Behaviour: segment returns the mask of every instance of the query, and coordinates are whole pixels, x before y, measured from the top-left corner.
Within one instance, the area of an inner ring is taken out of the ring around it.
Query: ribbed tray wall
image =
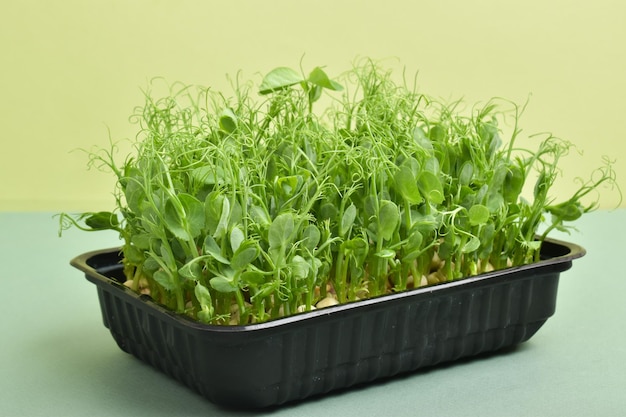
[[[404,303],[329,322],[326,326],[310,327],[283,334],[283,359],[281,369],[281,383],[267,391],[277,393],[272,401],[278,404],[378,379],[456,359],[493,351],[527,341],[554,312],[556,293],[558,273],[542,277],[511,282],[416,302]],[[536,297],[540,297],[542,302],[537,302]]]
[[[249,335],[203,332],[196,328],[182,329],[164,321],[158,313],[117,295],[113,290],[98,288],[104,321],[120,347],[197,391],[214,402],[241,407],[260,407],[284,403],[460,358],[496,350],[525,341],[554,313],[559,273],[552,273],[464,290],[458,290],[428,297],[399,299],[362,309],[348,310],[328,318],[320,317],[281,329],[276,327],[258,330]],[[236,363],[247,373],[245,377],[225,374]],[[254,363],[263,368],[255,374]],[[265,358],[269,363],[259,364],[259,358]]]
[[[138,308],[136,303],[123,296],[120,292],[99,288],[98,293],[105,326],[109,328],[114,339],[120,348],[126,352],[132,354],[148,364],[181,382],[197,391],[201,391],[201,387],[197,385],[197,368],[194,364],[194,359],[197,355],[197,342],[194,335],[164,321],[161,316],[147,309]]]

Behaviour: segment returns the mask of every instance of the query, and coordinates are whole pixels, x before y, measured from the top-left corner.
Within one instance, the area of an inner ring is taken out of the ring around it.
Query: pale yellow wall
[[[112,208],[112,177],[86,168],[86,156],[72,149],[107,145],[109,128],[114,139],[135,136],[134,127],[126,121],[134,106],[142,103],[141,89],[152,76],[226,88],[225,74],[242,70],[248,78],[279,65],[298,66],[303,54],[305,66],[325,65],[330,74],[347,69],[358,55],[375,58],[396,57],[412,72],[419,71],[419,84],[425,93],[446,98],[466,97],[469,103],[498,95],[523,103],[531,93],[531,103],[521,123],[527,133],[548,130],[577,144],[585,156],[572,155],[564,165],[563,195],[570,191],[573,176],[588,174],[605,153],[619,160],[616,167],[622,188],[626,190],[626,2],[618,0],[574,1],[528,0],[518,3],[499,0],[477,1],[345,1],[337,0],[295,1],[168,1],[162,0],[66,1],[34,1],[8,0],[0,8],[0,210],[95,210]],[[603,207],[615,206],[617,195],[608,195],[601,201]]]

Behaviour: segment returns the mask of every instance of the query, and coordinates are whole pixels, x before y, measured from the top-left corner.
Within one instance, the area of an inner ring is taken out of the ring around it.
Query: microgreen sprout
[[[172,84],[162,99],[146,91],[144,106],[137,108],[132,119],[140,125],[134,153],[121,164],[114,162],[114,151],[91,153],[91,163],[109,168],[117,178],[115,211],[60,216],[61,230],[74,225],[83,230],[116,230],[121,234],[126,285],[175,311],[206,323],[236,325],[259,322],[324,306],[411,289],[538,260],[542,242],[551,230],[568,230],[570,223],[597,206],[582,201],[604,184],[616,187],[612,162],[608,161],[568,199],[556,203],[550,193],[558,175],[558,162],[571,145],[552,136],[528,138],[539,142],[535,148],[520,148],[518,120],[523,108],[496,98],[464,115],[458,102],[444,104],[393,80],[392,74],[367,59],[335,81],[320,66],[305,74],[282,66],[268,73],[255,94],[253,83],[233,82],[234,98],[201,87]],[[532,200],[523,199],[524,184],[536,177]],[[330,95],[332,105],[320,112],[315,107],[323,93]],[[514,119],[511,137],[505,141],[500,124]],[[544,232],[537,237],[541,224],[547,224]]]

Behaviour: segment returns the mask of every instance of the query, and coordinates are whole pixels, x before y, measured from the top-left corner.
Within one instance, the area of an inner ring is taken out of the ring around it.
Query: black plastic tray
[[[218,326],[201,324],[165,309],[146,296],[140,296],[121,284],[124,280],[118,248],[85,253],[72,260],[71,264],[85,273],[87,279],[96,284],[105,327],[109,328],[119,347],[195,390],[214,403],[237,408],[258,408],[280,404],[469,356],[494,351],[526,341],[554,314],[560,273],[570,268],[573,260],[586,254],[581,246],[548,239],[542,249],[542,261],[534,264],[497,271],[461,280],[312,311],[263,323],[243,326]]]

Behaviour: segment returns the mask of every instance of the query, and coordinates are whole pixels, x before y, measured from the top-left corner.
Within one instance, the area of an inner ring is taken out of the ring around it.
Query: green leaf
[[[212,299],[209,290],[203,285],[199,283],[197,283],[194,289],[194,294],[199,303],[202,307],[207,306],[211,306],[212,302]]]
[[[172,268],[173,270],[176,266],[176,261],[173,255],[170,251],[169,247],[166,242],[162,242],[159,248],[159,252],[158,254],[163,261],[167,266]],[[152,256],[156,258],[157,254],[153,254]]]
[[[394,185],[396,189],[405,200],[412,204],[417,204],[422,203],[423,199],[420,193],[415,176],[409,166],[403,165],[396,173],[394,177]]]
[[[474,167],[471,161],[467,161],[462,165],[461,170],[459,176],[459,184],[462,185],[468,185],[470,184],[473,177],[474,169]]]
[[[199,257],[193,259],[187,263],[178,270],[179,275],[185,279],[193,281],[197,281],[203,278],[202,269],[203,269],[199,262],[205,257]]]
[[[317,85],[312,85],[308,92],[309,102],[312,103],[316,102],[320,98],[321,98],[323,88]]]
[[[191,176],[194,180],[198,181],[207,185],[222,184],[225,176],[222,168],[218,166],[203,165],[190,171]]]
[[[227,133],[232,133],[236,130],[237,126],[237,118],[233,110],[229,108],[224,108],[219,119],[219,123],[220,129]]]
[[[309,271],[311,268],[310,264],[302,257],[296,254],[289,265],[290,266],[290,270],[293,276],[296,280],[301,279],[305,279],[308,277]]]
[[[456,251],[456,249],[459,245],[460,237],[452,233],[447,233],[444,238],[443,243],[441,243],[438,250],[438,254],[442,260],[448,260]]]
[[[237,289],[237,287],[233,281],[223,276],[218,276],[211,278],[209,282],[211,286],[217,291],[222,293],[226,293],[235,292]]]
[[[320,87],[335,91],[340,91],[344,88],[340,84],[330,79],[328,76],[320,67],[315,67],[311,72],[308,77],[308,81],[313,84]]]
[[[534,240],[532,241],[526,241],[525,244],[528,248],[534,251],[538,251],[541,248],[542,242],[538,240]]]
[[[400,213],[396,204],[388,200],[382,200],[380,204],[379,220],[378,235],[385,240],[390,240],[392,237],[400,221]]]
[[[443,141],[446,136],[446,128],[442,126],[439,124],[434,124],[430,126],[430,128],[428,134],[430,141],[439,142]]]
[[[488,145],[486,148],[486,156],[491,157],[495,151],[499,148],[502,142],[499,136],[497,124],[494,121],[480,122],[477,127],[477,131],[483,144],[482,146]],[[477,117],[481,119],[488,116],[497,106],[494,103],[486,107]]]
[[[218,245],[215,240],[212,236],[208,235],[205,239],[203,246],[203,252],[209,255],[219,262],[224,264],[228,264],[230,263],[227,259],[222,256],[220,247]]]
[[[416,259],[422,254],[422,250],[416,249],[418,250],[413,250],[402,255],[402,257],[401,261],[404,263],[408,263],[412,262]]]
[[[94,230],[119,230],[119,220],[116,214],[110,212],[106,212],[102,211],[102,212],[93,213],[86,218],[84,222],[89,227]]]
[[[388,249],[384,249],[380,251],[375,253],[374,256],[386,259],[391,259],[395,257],[396,253],[395,251]]]
[[[126,245],[124,248],[124,257],[126,261],[132,264],[138,265],[144,262],[145,258],[144,251],[150,248],[148,244],[148,247],[140,248],[134,244],[132,245]],[[131,242],[133,239],[131,236]]]
[[[502,194],[496,192],[489,194],[486,205],[490,212],[492,213],[496,213],[503,207],[504,203],[504,199],[502,195]]]
[[[204,213],[206,221],[206,224],[210,234],[217,239],[220,239],[225,236],[228,229],[228,221],[230,217],[230,201],[218,192],[214,191],[208,195],[204,203]]]
[[[508,170],[505,176],[504,181],[503,193],[504,200],[508,203],[512,203],[516,202],[519,196],[523,189],[525,180],[525,174],[524,170],[520,167],[516,165],[511,165]]]
[[[214,308],[212,303],[212,299],[211,295],[209,291],[203,284],[197,283],[194,289],[194,294],[200,305],[201,309],[198,313],[198,318],[202,321],[208,323],[212,320],[214,313]]]
[[[173,277],[170,272],[164,271],[162,268],[153,274],[153,279],[158,283],[165,289],[168,291],[172,291],[176,289],[176,284]]]
[[[556,221],[574,221],[578,219],[585,213],[585,209],[579,201],[573,200],[569,200],[562,203],[557,204],[546,207],[546,210],[554,217]]]
[[[146,258],[143,264],[143,270],[152,273],[156,272],[160,267],[159,263],[156,260],[151,254],[150,256],[146,257]]]
[[[478,249],[479,248],[481,243],[479,238],[475,236],[471,236],[471,237],[465,244],[461,250],[463,253],[469,253],[474,251]]]
[[[269,72],[264,78],[259,88],[259,93],[262,95],[268,94],[280,89],[294,85],[304,81],[304,79],[301,74],[290,68],[284,67],[278,67]]]
[[[268,237],[269,244],[271,248],[282,248],[291,242],[294,229],[294,215],[291,213],[284,213],[277,216],[270,225]]]
[[[409,236],[407,243],[407,247],[415,248],[419,248],[422,244],[424,239],[422,234],[419,230],[419,228],[413,228]]]
[[[184,240],[188,240],[189,236],[185,226],[184,217],[184,213],[180,201],[173,196],[167,200],[165,205],[164,220],[165,224],[170,232],[180,239]]]
[[[403,246],[403,251],[402,262],[409,262],[417,258],[421,253],[423,240],[423,236],[418,229],[414,227],[411,231],[406,243]]]
[[[418,231],[422,234],[426,236],[435,231],[440,225],[440,221],[431,214],[425,215],[418,212],[412,212],[412,216],[414,220],[412,228]]]
[[[318,216],[317,215],[319,221],[327,220],[331,220],[331,222],[335,222],[338,216],[339,211],[336,205],[328,202],[321,205]]]
[[[545,171],[541,171],[539,175],[534,187],[533,195],[536,200],[543,200],[546,196],[552,182],[553,177]]]
[[[234,202],[229,204],[229,215],[227,219],[226,218],[227,224],[227,230],[229,230],[236,226],[241,225],[243,213],[241,205],[237,199],[235,199]]]
[[[495,233],[495,226],[492,222],[483,227],[480,234],[480,238],[482,247],[480,253],[478,254],[479,258],[485,259],[488,258],[493,250]]]
[[[129,208],[136,213],[141,213],[143,204],[146,199],[146,193],[143,184],[143,174],[138,168],[130,168],[126,170],[125,175],[120,182],[123,183],[124,196]]]
[[[474,226],[486,224],[490,217],[490,210],[486,206],[479,204],[471,206],[468,212],[470,224]]]
[[[351,251],[353,256],[357,259],[363,260],[364,261],[367,254],[369,250],[369,246],[367,241],[361,237],[357,237],[352,239],[345,242],[345,248]]]
[[[152,240],[154,239],[154,236],[148,233],[141,233],[137,233],[132,235],[130,239],[132,244],[136,249],[145,250],[150,249]]]
[[[344,236],[353,225],[357,214],[357,210],[355,204],[350,204],[350,206],[344,211],[339,231],[340,236]]]
[[[441,204],[444,200],[443,187],[439,178],[433,173],[429,171],[422,171],[418,178],[418,185],[419,189],[424,197],[432,203],[437,204]]]
[[[201,202],[191,195],[187,194],[181,194],[177,196],[172,195],[167,200],[165,206],[164,221],[168,229],[178,238],[184,240],[188,240],[197,237],[201,232],[204,227],[204,206]]]
[[[425,150],[432,153],[434,149],[431,141],[424,131],[420,126],[416,126],[413,132],[413,138],[416,143]]]
[[[249,208],[249,214],[253,221],[263,227],[267,227],[270,225],[271,221],[270,217],[265,208],[261,206],[253,205]]]
[[[493,171],[490,173],[489,184],[488,186],[491,187],[492,191],[496,191],[501,192],[506,178],[509,170],[509,164],[504,161],[501,161],[496,164],[496,166],[490,170]]]
[[[319,242],[322,235],[316,225],[311,224],[306,226],[302,232],[302,244],[304,248],[308,249],[309,252],[313,253]]]
[[[432,174],[436,177],[439,175],[441,169],[439,161],[437,157],[433,156],[426,159],[423,164],[423,171],[426,171]]]
[[[217,191],[213,191],[206,196],[205,203],[205,217],[207,229],[209,234],[214,235],[219,223],[221,216],[224,196]]]
[[[245,268],[259,256],[260,250],[255,242],[250,240],[246,240],[248,241],[243,242],[235,252],[230,263],[231,266],[234,270],[239,271]]]
[[[276,179],[277,190],[283,198],[287,199],[293,196],[297,191],[299,187],[299,182],[301,181],[301,177],[293,175],[294,176],[283,177]]]
[[[182,205],[185,212],[185,219],[186,227],[192,238],[198,237],[204,228],[205,224],[204,204],[190,194],[180,194],[178,197]]]
[[[245,237],[243,232],[240,227],[235,227],[231,230],[230,237],[230,242],[231,248],[233,252],[237,251],[243,241],[244,241]]]
[[[262,285],[265,281],[265,276],[261,273],[257,271],[246,271],[241,274],[240,279],[244,282],[250,285],[257,286]]]

